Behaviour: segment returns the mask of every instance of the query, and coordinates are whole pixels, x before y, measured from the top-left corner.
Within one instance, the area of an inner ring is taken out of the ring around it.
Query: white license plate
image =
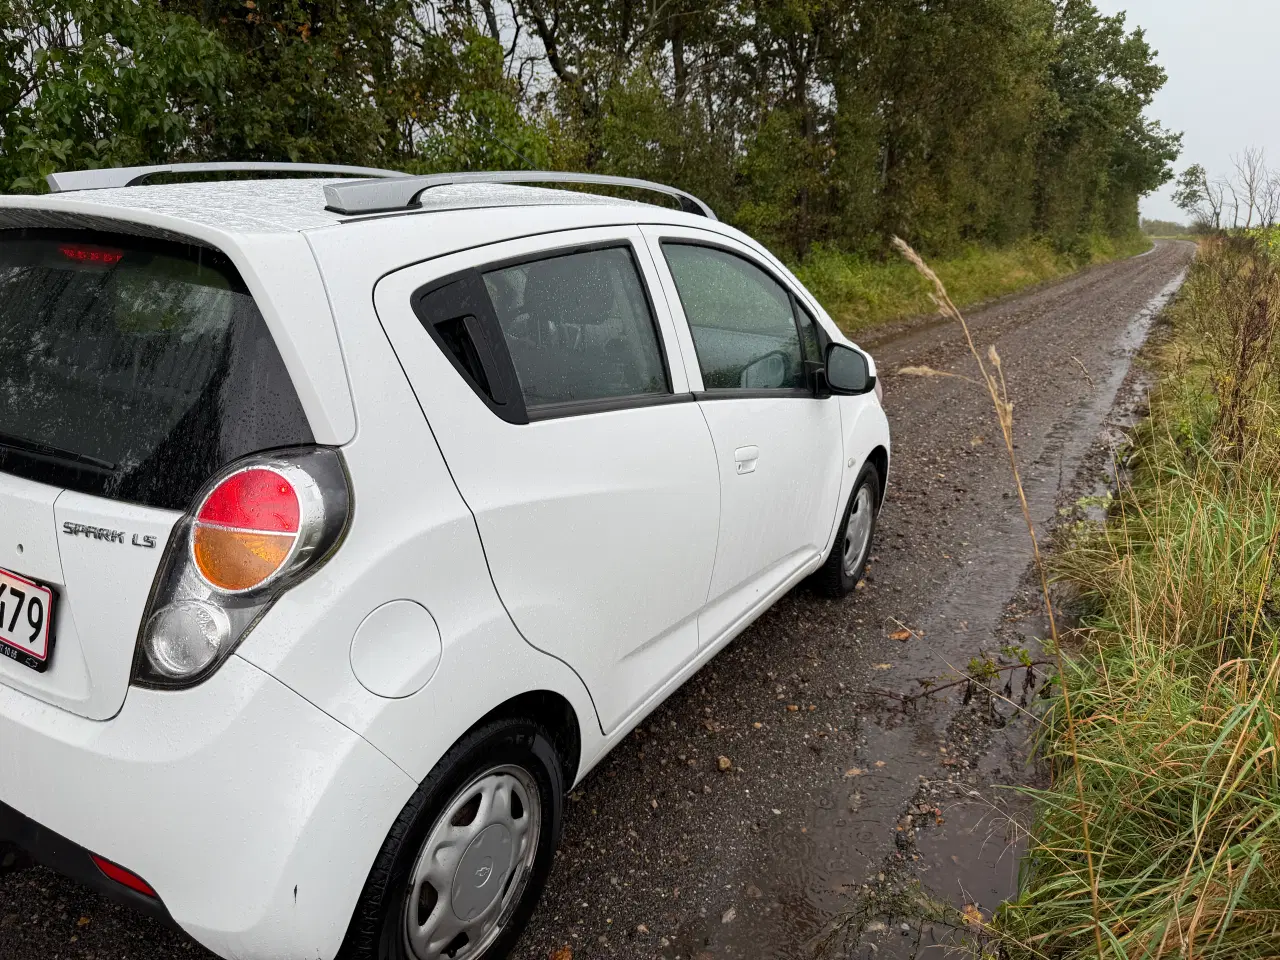
[[[47,667],[51,651],[52,632],[51,626],[54,597],[51,589],[12,572],[0,568],[0,654],[38,671],[44,671]]]

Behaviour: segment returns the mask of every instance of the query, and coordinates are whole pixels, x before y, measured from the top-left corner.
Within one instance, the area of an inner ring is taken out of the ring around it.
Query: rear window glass
[[[300,402],[260,313],[227,257],[208,248],[108,234],[57,230],[0,230],[0,471],[100,496],[164,508],[185,509],[203,483],[227,463],[254,451],[314,442]]]

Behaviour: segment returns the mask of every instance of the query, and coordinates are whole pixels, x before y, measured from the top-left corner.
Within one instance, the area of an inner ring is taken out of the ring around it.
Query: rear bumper
[[[33,820],[0,801],[0,846],[7,842],[15,845],[40,863],[80,883],[96,892],[132,908],[169,926],[177,926],[162,901],[142,894],[109,879],[101,872],[91,858],[90,851]]]
[[[0,837],[9,837],[54,868],[103,890],[89,851],[128,868],[154,887],[160,903],[123,891],[126,901],[174,923],[215,953],[238,960],[324,959],[335,955],[373,859],[416,783],[367,742],[247,662],[233,655],[206,683],[180,693],[132,688],[119,715],[106,723],[81,718],[0,685]]]

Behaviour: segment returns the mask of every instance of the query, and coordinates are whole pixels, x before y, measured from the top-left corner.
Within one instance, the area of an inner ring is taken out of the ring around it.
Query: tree
[[[896,232],[930,253],[1042,234],[1065,248],[1089,249],[1088,234],[1136,231],[1139,198],[1170,178],[1180,139],[1145,116],[1165,76],[1141,31],[1100,13],[1088,0],[463,0],[0,0],[0,176],[5,187],[40,189],[39,175],[53,168],[172,159],[250,159],[354,162],[418,171],[523,166],[561,166],[668,181],[705,197],[727,219],[800,259],[817,242],[875,255]],[[1248,219],[1267,219],[1266,183],[1259,179]],[[1209,190],[1203,205],[1220,221],[1222,199]]]
[[[1270,173],[1264,180],[1259,195],[1259,214],[1260,226],[1267,229],[1275,225],[1280,214],[1280,173]]]
[[[1137,198],[1169,181],[1182,138],[1145,118],[1144,112],[1167,78],[1141,30],[1126,32],[1124,14],[1104,18],[1089,0],[1057,0],[1052,32],[1057,46],[1048,74],[1054,99],[1045,136],[1038,182],[1040,189],[1040,221],[1046,232],[1076,234],[1102,229],[1116,233],[1137,222]]]
[[[1224,186],[1219,182],[1211,180],[1203,165],[1195,164],[1186,169],[1178,178],[1173,198],[1174,204],[1187,213],[1195,222],[1215,231],[1222,229],[1222,216],[1225,200]]]
[[[0,75],[0,188],[31,189],[41,185],[42,176],[57,169],[146,163],[199,154],[210,116],[221,104],[232,70],[232,56],[219,39],[190,17],[167,9],[157,0],[4,0],[5,28],[0,33],[6,54]]]
[[[1254,215],[1261,200],[1261,195],[1270,176],[1267,170],[1264,151],[1256,147],[1248,147],[1238,156],[1233,156],[1231,160],[1235,173],[1235,179],[1232,186],[1237,189],[1247,208],[1245,229],[1252,227]]]

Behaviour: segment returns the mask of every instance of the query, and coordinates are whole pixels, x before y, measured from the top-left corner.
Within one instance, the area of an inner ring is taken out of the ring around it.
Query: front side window
[[[803,389],[808,386],[800,339],[789,294],[777,281],[746,259],[720,249],[678,242],[663,242],[662,247],[690,327],[706,390],[739,389],[749,390]]]
[[[546,405],[615,399],[670,392],[655,326],[634,261],[628,248],[616,247],[557,256],[484,272],[483,278],[515,370],[526,407],[533,410]]]
[[[805,360],[812,363],[822,363],[824,359],[822,336],[819,330],[818,322],[808,309],[797,301],[797,316]]]

